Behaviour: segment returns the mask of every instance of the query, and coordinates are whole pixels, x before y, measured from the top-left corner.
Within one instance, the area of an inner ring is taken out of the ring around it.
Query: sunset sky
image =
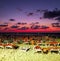
[[[29,30],[27,31],[34,31],[32,30],[37,31],[60,31],[60,22],[58,22],[58,20],[46,18],[43,18],[44,12],[43,11],[47,10],[52,11],[56,8],[58,8],[60,11],[60,0],[0,0],[0,31],[12,31],[10,30],[15,31],[13,30],[18,31],[24,30],[22,31],[26,30],[25,31]],[[53,28],[52,23],[56,23],[54,24],[58,23],[58,26],[54,27]]]

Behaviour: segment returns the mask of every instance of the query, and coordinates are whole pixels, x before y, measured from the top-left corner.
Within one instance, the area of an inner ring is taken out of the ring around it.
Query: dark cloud
[[[60,27],[60,23],[52,23],[52,27]]]
[[[41,17],[38,19],[43,19],[43,17]]]
[[[48,19],[54,18],[60,16],[60,10],[55,9],[51,11],[45,11],[43,15],[44,18],[50,18]]]
[[[39,9],[36,10],[37,14],[38,13],[42,11]]]
[[[19,22],[16,24],[20,25],[22,23]]]
[[[15,19],[9,19],[9,21],[15,21]]]
[[[27,16],[31,16],[35,14],[31,12],[32,13],[28,13]]]
[[[19,26],[14,25],[12,26],[10,27],[12,28],[18,28]]]
[[[32,24],[31,29],[46,29],[50,27],[47,26],[43,26],[37,25],[33,25]]]
[[[24,25],[28,23],[23,23],[19,22],[16,24],[20,25]]]
[[[39,29],[41,27],[38,25],[33,25],[32,24],[31,29]]]
[[[40,29],[48,29],[50,27],[46,26],[41,26]]]
[[[9,25],[5,24],[0,24],[0,27],[7,27]]]

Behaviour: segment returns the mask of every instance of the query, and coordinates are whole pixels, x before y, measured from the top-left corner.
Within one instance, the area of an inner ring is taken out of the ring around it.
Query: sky
[[[49,31],[53,30],[56,31],[60,31],[60,21],[59,24],[59,25],[55,27],[55,25],[53,28],[52,23],[56,23],[54,24],[58,23],[58,21],[54,20],[55,19],[43,18],[44,13],[43,15],[44,12],[41,11],[46,10],[47,10],[47,9],[51,11],[55,9],[56,8],[60,9],[60,0],[0,0],[0,31],[3,30],[3,31],[7,30],[5,31],[9,30],[7,31],[11,30],[15,30],[20,31],[22,27],[22,31],[23,29],[24,31],[27,26],[30,30],[29,31],[32,29],[31,27],[35,28],[32,26],[35,26],[37,30],[38,29],[42,30],[40,29],[44,30],[48,29]],[[23,23],[27,23],[28,24],[23,24]],[[14,20],[9,20],[12,19]],[[38,22],[37,24],[35,23]],[[21,24],[18,24],[19,23]]]

